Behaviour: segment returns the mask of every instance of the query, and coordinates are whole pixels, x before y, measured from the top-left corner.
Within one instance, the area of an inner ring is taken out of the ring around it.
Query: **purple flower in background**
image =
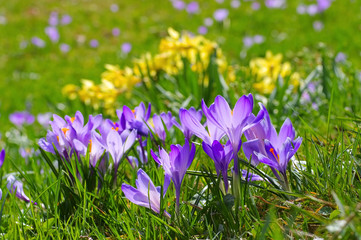
[[[200,26],[198,29],[198,33],[202,35],[203,35],[207,34],[208,30],[206,26]]]
[[[96,48],[100,45],[99,44],[98,40],[94,39],[92,39],[92,41],[91,39],[89,43],[90,47],[95,48]]]
[[[32,148],[25,148],[21,147],[20,149],[19,147],[19,152],[22,158],[26,159],[27,160],[28,158],[33,156],[34,154],[34,149]]]
[[[64,15],[63,15],[60,22],[61,22],[61,25],[67,25],[71,23],[72,21],[72,17],[70,15],[66,14]]]
[[[336,56],[335,58],[335,62],[338,63],[345,62],[347,58],[345,54],[343,52],[339,52]]]
[[[253,38],[253,42],[256,44],[260,44],[264,42],[264,36],[260,35],[255,35]]]
[[[178,0],[173,0],[172,3],[173,7],[177,10],[182,10],[186,8],[186,5],[184,1]]]
[[[58,13],[56,12],[51,12],[50,17],[49,15],[48,23],[50,26],[54,26],[58,25],[59,20],[58,19]]]
[[[4,162],[6,153],[5,154],[5,149],[3,149],[0,153],[0,169],[2,167]]]
[[[166,127],[168,131],[173,127],[173,124],[175,120],[175,117],[172,116],[171,112],[167,112],[169,113],[161,113],[160,115],[154,114],[153,117],[154,131],[164,143],[166,138],[166,132],[163,125],[163,122]]]
[[[301,96],[301,99],[305,102],[310,102],[311,100],[311,98],[308,92],[304,91]]]
[[[41,113],[37,115],[37,119],[38,123],[44,127],[47,127],[48,126],[52,116],[52,113],[48,112],[46,113],[42,113],[41,115]]]
[[[112,4],[111,3],[110,10],[115,13],[116,12],[118,12],[119,8],[120,7],[116,4]]]
[[[133,203],[137,205],[145,207],[150,209],[157,213],[160,213],[161,187],[156,187],[152,181],[146,173],[140,168],[137,173],[137,180],[135,181],[137,189],[127,184],[122,184],[121,188],[126,198]],[[170,217],[169,213],[165,211],[163,215]],[[163,195],[165,195],[167,189],[164,188]]]
[[[18,197],[20,199],[25,201],[26,202],[30,202],[30,199],[29,198],[24,192],[23,187],[23,183],[15,179],[16,178],[12,175],[10,175],[7,179],[7,187],[11,194],[12,193],[16,192],[16,197]],[[31,202],[33,203],[36,205],[37,205],[37,203],[32,201]]]
[[[123,54],[127,54],[131,51],[132,47],[131,43],[126,42],[121,45],[121,50]]]
[[[226,9],[218,9],[214,12],[213,16],[214,18],[217,22],[221,22],[223,21],[228,17],[229,13],[230,12]]]
[[[200,9],[199,8],[199,3],[195,1],[190,2],[187,6],[186,9],[186,11],[190,14],[194,14],[198,13]]]
[[[238,0],[232,0],[231,3],[231,7],[235,9],[239,8],[241,4],[242,3]]]
[[[280,8],[284,7],[285,3],[285,0],[266,0],[265,3],[266,7],[271,8]]]
[[[217,3],[222,4],[224,1],[225,0],[215,0]]]
[[[28,125],[32,124],[35,120],[35,118],[33,115],[26,111],[21,111],[23,112],[15,112],[9,115],[9,120],[15,125],[19,127],[20,127],[25,124]]]
[[[70,50],[70,46],[68,44],[64,43],[63,43],[59,45],[59,48],[62,53],[68,53]]]
[[[260,4],[259,2],[255,1],[256,2],[252,2],[251,7],[253,10],[259,10],[261,5]]]
[[[318,11],[321,12],[322,12],[326,10],[330,7],[331,3],[331,0],[317,0]]]
[[[252,37],[248,36],[247,36],[243,38],[243,43],[246,48],[247,48],[251,47],[254,43],[254,39]]]
[[[313,27],[315,31],[320,31],[324,28],[324,24],[320,21],[317,20],[313,22]]]
[[[190,166],[194,158],[195,154],[195,146],[192,142],[191,146],[188,141],[189,140],[185,140],[184,146],[178,145],[180,144],[170,146],[171,151],[168,153],[162,149],[159,149],[159,158],[151,149],[151,154],[155,161],[162,166],[165,171],[165,175],[171,178],[175,187],[176,193],[176,197],[177,211],[179,211],[180,191],[182,182],[187,170]]]
[[[209,27],[213,25],[213,19],[208,17],[209,18],[205,18],[203,22],[205,26]]]
[[[297,13],[303,15],[301,14],[305,14],[307,11],[307,6],[303,4],[299,4],[297,8]]]
[[[1,15],[0,16],[0,25],[5,25],[7,22],[7,18],[5,16]]]
[[[311,16],[313,16],[318,13],[318,6],[314,4],[312,4],[308,6],[307,9],[307,13]]]
[[[35,46],[40,48],[44,48],[46,44],[45,41],[38,37],[32,37],[31,39],[31,43]]]
[[[210,158],[214,161],[216,170],[218,177],[220,174],[222,175],[225,187],[225,191],[228,192],[228,177],[227,175],[228,167],[230,163],[233,158],[233,149],[231,144],[229,140],[225,145],[222,145],[219,141],[215,140],[212,144],[213,145],[209,145],[204,142],[202,143],[203,149]]]
[[[116,27],[112,29],[112,35],[115,36],[119,36],[120,34],[120,29]]]
[[[60,36],[57,28],[53,26],[50,26],[45,28],[45,32],[46,34],[52,42],[58,42]]]

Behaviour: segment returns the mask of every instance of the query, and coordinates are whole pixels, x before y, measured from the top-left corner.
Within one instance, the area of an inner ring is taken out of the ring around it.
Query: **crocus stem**
[[[240,179],[239,172],[240,166],[239,168],[238,153],[238,148],[236,147],[237,148],[233,148],[234,160],[233,178],[232,185],[233,185],[232,188],[233,194],[235,198],[236,215],[238,212],[238,210],[240,202]]]
[[[283,186],[284,190],[289,192],[290,191],[288,179],[286,174],[282,174],[283,176]]]
[[[117,183],[117,173],[119,165],[117,164],[115,164],[114,166],[114,170],[113,183],[114,188],[115,187]]]
[[[177,216],[179,216],[180,204],[180,188],[178,189],[176,189],[176,212]]]
[[[147,161],[145,154],[144,148],[142,142],[142,138],[139,134],[138,136],[139,142],[141,149],[143,160],[145,165],[146,162],[144,161]]]

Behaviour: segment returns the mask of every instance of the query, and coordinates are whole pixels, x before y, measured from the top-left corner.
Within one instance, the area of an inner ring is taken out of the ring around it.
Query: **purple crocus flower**
[[[346,61],[347,57],[343,52],[339,52],[336,56],[335,58],[335,62],[337,63],[344,62]]]
[[[222,145],[219,141],[215,140],[214,140],[212,144],[213,145],[209,145],[204,142],[202,143],[203,149],[209,157],[213,160],[215,164],[216,170],[218,177],[220,174],[222,175],[225,187],[225,191],[228,192],[228,178],[227,173],[228,167],[230,163],[233,158],[233,149],[231,144],[229,140],[225,145]]]
[[[195,14],[199,12],[199,3],[195,1],[190,2],[187,6],[186,9],[186,11],[190,14]]]
[[[120,35],[120,29],[116,27],[112,29],[112,35],[115,36],[115,37]]]
[[[230,10],[224,9],[218,9],[214,12],[213,16],[214,18],[217,22],[221,22],[223,21],[228,17],[229,11]]]
[[[10,175],[7,179],[7,187],[10,192],[11,193],[16,192],[16,197],[17,197],[22,200],[29,203],[30,201],[29,197],[24,193],[23,187],[23,183],[15,179],[16,178],[12,175]],[[37,205],[37,203],[32,201],[30,202],[35,203],[33,204]]]
[[[127,43],[123,43],[121,46],[121,50],[123,54],[127,54],[131,51],[132,47],[131,43],[125,42]]]
[[[173,7],[177,10],[181,10],[185,9],[186,5],[184,1],[178,0],[173,0],[172,3]]]
[[[307,6],[304,4],[299,4],[297,8],[297,13],[303,15],[301,14],[305,14],[307,11]]]
[[[70,50],[70,46],[68,44],[64,43],[63,43],[59,45],[59,48],[62,53],[68,53]]]
[[[235,9],[239,8],[241,4],[240,0],[232,0],[231,2],[231,6],[234,10]]]
[[[160,213],[161,187],[156,187],[152,181],[146,173],[140,168],[137,173],[137,180],[135,181],[137,189],[127,184],[122,184],[121,188],[126,198],[133,203],[137,205],[145,207],[150,209],[157,213]],[[165,211],[164,214],[165,216],[170,217],[169,213]],[[165,195],[167,189],[164,189],[163,194]]]
[[[162,166],[165,171],[166,178],[165,179],[165,185],[167,184],[166,181],[167,177],[172,179],[176,191],[176,195],[177,211],[179,211],[180,191],[182,182],[187,170],[190,166],[194,158],[195,154],[195,146],[192,142],[191,147],[190,144],[186,138],[184,146],[178,145],[171,145],[170,147],[171,151],[168,153],[162,149],[159,149],[159,158],[151,149],[151,154],[153,158],[156,162]]]
[[[264,42],[264,36],[260,35],[255,35],[253,38],[254,43],[256,44],[260,44]]]
[[[52,113],[48,112],[46,113],[41,113],[37,115],[37,119],[38,123],[44,127],[47,127],[48,126],[51,119]]]
[[[15,125],[19,127],[20,127],[25,124],[27,125],[31,125],[35,120],[35,118],[33,115],[26,111],[21,111],[23,112],[15,112],[9,115],[9,120]]]
[[[44,48],[46,44],[45,41],[38,37],[32,37],[31,39],[31,43],[35,46],[40,48]]]
[[[5,154],[5,149],[3,149],[0,153],[0,168],[1,168],[4,162],[6,153]]]
[[[131,129],[136,129],[140,135],[145,136],[147,136],[149,132],[149,128],[146,124],[150,116],[151,110],[151,105],[149,102],[148,109],[146,109],[144,103],[142,102],[133,110],[126,106],[123,106],[123,111],[122,113],[126,122],[128,123]]]
[[[154,114],[153,117],[154,131],[164,143],[166,138],[166,132],[164,128],[164,125],[165,125],[168,131],[173,127],[173,123],[175,122],[175,117],[172,116],[171,112],[167,112],[169,113],[161,113],[160,115]]]
[[[246,48],[247,48],[251,47],[254,43],[254,39],[252,37],[248,36],[247,36],[243,38],[243,43]]]
[[[198,33],[202,35],[203,35],[207,34],[208,30],[206,26],[200,26],[198,29]]]
[[[91,40],[90,40],[89,44],[91,48],[96,48],[100,45],[99,44],[98,40],[94,39],[93,39]]]
[[[252,2],[251,7],[253,10],[259,10],[261,5],[260,4],[259,2],[255,1],[256,2]]]
[[[120,7],[116,4],[112,4],[111,3],[110,10],[115,13],[116,12],[118,12],[119,8]]]
[[[190,140],[193,134],[193,132],[188,128],[189,124],[186,124],[183,117],[181,117],[183,111],[186,111],[193,117],[191,118],[195,120],[191,120],[200,123],[202,116],[203,115],[201,110],[197,111],[194,107],[192,107],[188,110],[182,108],[179,110],[179,114],[181,125],[178,122],[174,121],[174,125],[182,131],[186,139]]]
[[[55,43],[58,42],[60,36],[58,30],[55,26],[49,26],[45,28],[45,32],[47,36],[48,36],[51,41]]]
[[[331,0],[317,0],[317,5],[319,13],[320,12],[322,12],[326,10],[330,7],[331,3]]]
[[[48,23],[50,26],[54,26],[58,25],[58,20],[59,22],[58,17],[58,13],[56,12],[51,12],[50,17],[49,15]]]
[[[311,16],[313,16],[318,13],[318,6],[316,4],[312,4],[310,5],[309,5],[307,9],[307,13]]]
[[[213,25],[213,19],[208,17],[209,18],[205,18],[203,22],[205,26],[209,27]]]
[[[324,24],[320,21],[317,20],[313,22],[313,27],[315,31],[320,31],[324,28]]]
[[[265,3],[266,7],[271,8],[280,8],[284,7],[285,3],[285,0],[266,0]]]
[[[71,23],[72,21],[72,17],[70,15],[66,14],[64,15],[63,15],[60,22],[61,22],[61,25],[67,25]]]

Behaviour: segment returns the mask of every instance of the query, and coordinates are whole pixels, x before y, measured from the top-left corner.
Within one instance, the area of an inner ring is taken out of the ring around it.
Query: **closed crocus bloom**
[[[209,145],[204,142],[202,144],[204,150],[209,157],[213,160],[215,164],[216,170],[218,176],[221,174],[223,178],[226,193],[228,190],[228,180],[227,171],[230,163],[233,158],[233,149],[231,144],[229,140],[225,145],[222,145],[219,141],[215,140],[212,144],[213,145]]]
[[[133,110],[131,110],[128,106],[124,106],[123,109],[123,114],[125,118],[125,121],[129,124],[132,129],[136,129],[140,135],[144,136],[148,136],[149,129],[145,122],[147,122],[150,116],[151,110],[151,105],[149,102],[148,109],[146,109],[144,103],[142,102]]]
[[[11,194],[15,192],[16,197],[17,197],[20,199],[25,201],[26,202],[30,202],[30,200],[28,196],[24,193],[23,187],[23,183],[17,180],[16,179],[13,175],[10,175],[7,179],[7,187]],[[35,205],[37,205],[37,203],[32,201]]]
[[[166,113],[161,113],[160,115],[154,114],[153,117],[153,126],[152,126],[155,133],[156,134],[157,134],[162,141],[165,142],[166,136],[166,132],[164,128],[164,124],[165,125],[168,131],[172,128],[174,121],[175,123],[175,119],[170,112]]]
[[[0,153],[0,168],[1,168],[4,162],[5,158],[5,149],[3,149]]]
[[[157,213],[160,213],[161,188],[162,187],[156,187],[152,181],[146,173],[140,168],[137,173],[136,188],[133,187],[127,184],[122,184],[121,188],[126,198],[133,203],[150,209]],[[170,217],[170,214],[164,210],[164,215]],[[167,189],[164,189],[163,194],[165,194]]]
[[[194,133],[190,128],[189,122],[190,118],[192,122],[194,121],[197,126],[200,124],[202,118],[202,114],[203,115],[201,110],[197,111],[194,107],[191,107],[191,108],[187,110],[182,108],[179,111],[180,125],[178,122],[174,121],[174,125],[182,131],[186,139],[190,140]],[[189,117],[185,117],[185,115],[187,116],[191,116]]]
[[[189,140],[185,140],[184,146],[178,145],[170,145],[171,152],[170,150],[169,155],[165,150],[161,149],[159,151],[159,158],[152,150],[151,152],[152,156],[156,162],[162,166],[165,171],[165,175],[171,178],[174,184],[176,192],[177,206],[177,211],[179,210],[180,192],[182,182],[187,170],[191,164],[194,158],[195,154],[195,146],[192,142],[191,146],[188,141]]]
[[[13,124],[19,127],[23,126],[24,124],[29,125],[30,125],[35,121],[35,117],[33,115],[26,111],[21,111],[23,112],[15,112],[11,114],[10,113],[9,119]]]

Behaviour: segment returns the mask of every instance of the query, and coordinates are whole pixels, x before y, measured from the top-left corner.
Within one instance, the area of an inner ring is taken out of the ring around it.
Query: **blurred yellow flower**
[[[259,92],[263,94],[270,94],[274,89],[279,76],[283,78],[290,77],[290,83],[295,88],[299,86],[300,75],[296,72],[291,75],[291,63],[287,62],[282,63],[283,56],[280,54],[273,55],[271,51],[267,51],[265,58],[256,58],[250,61],[250,65],[251,75],[256,78],[256,83],[253,84],[253,87]]]

